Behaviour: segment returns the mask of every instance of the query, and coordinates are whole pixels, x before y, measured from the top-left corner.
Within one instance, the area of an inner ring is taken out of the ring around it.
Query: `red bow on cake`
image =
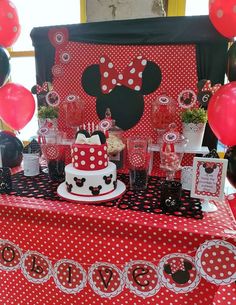
[[[101,86],[102,92],[106,94],[110,93],[114,88],[116,86],[125,86],[131,89],[136,91],[140,91],[142,86],[142,74],[147,64],[147,60],[140,56],[136,58],[126,67],[122,73],[120,73],[115,69],[113,64],[108,57],[102,56],[100,59]]]

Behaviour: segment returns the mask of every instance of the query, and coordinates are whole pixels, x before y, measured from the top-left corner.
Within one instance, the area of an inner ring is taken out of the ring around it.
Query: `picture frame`
[[[206,212],[212,212],[216,210],[216,205],[214,208],[210,200],[216,200],[221,201],[224,197],[224,190],[225,182],[228,160],[215,158],[194,157],[193,164],[193,176],[191,190],[191,197],[198,198],[202,199],[203,204],[202,205],[202,210]]]

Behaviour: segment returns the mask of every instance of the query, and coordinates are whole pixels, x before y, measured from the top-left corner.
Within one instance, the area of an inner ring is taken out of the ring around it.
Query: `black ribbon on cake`
[[[127,185],[127,189],[121,198],[102,203],[96,204],[96,205],[108,207],[116,207],[122,210],[127,210],[138,211],[157,214],[165,214],[185,217],[189,218],[202,219],[204,215],[202,214],[200,200],[190,197],[190,192],[186,190],[182,190],[179,207],[177,210],[164,208],[161,204],[161,188],[165,182],[164,180],[154,176],[150,176],[147,190],[136,192],[129,189],[129,176],[126,174],[118,174],[118,179],[122,181]],[[32,177],[25,177],[22,171],[12,176],[12,190],[7,193],[11,195],[27,197],[40,198],[47,200],[54,200],[65,201],[57,195],[57,188],[60,183],[49,181],[48,174],[43,172],[41,172],[38,176]]]

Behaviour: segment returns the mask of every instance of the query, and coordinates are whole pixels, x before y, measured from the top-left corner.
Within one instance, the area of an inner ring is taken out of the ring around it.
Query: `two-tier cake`
[[[71,150],[72,163],[71,163],[65,167],[65,183],[68,192],[74,195],[89,197],[109,194],[115,190],[117,185],[117,174],[116,165],[108,160],[106,138],[102,132],[94,132],[91,136],[85,131],[78,131],[75,143],[72,145]]]

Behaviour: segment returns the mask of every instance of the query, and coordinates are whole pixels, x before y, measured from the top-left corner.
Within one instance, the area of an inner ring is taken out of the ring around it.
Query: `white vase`
[[[189,149],[193,149],[197,150],[201,148],[206,124],[204,123],[197,123],[199,124],[191,123],[183,123],[183,134],[189,141],[186,148]]]
[[[48,119],[38,119],[39,130],[41,128],[48,128],[50,130],[57,130],[57,122],[58,122],[57,118],[52,119],[46,118]]]

